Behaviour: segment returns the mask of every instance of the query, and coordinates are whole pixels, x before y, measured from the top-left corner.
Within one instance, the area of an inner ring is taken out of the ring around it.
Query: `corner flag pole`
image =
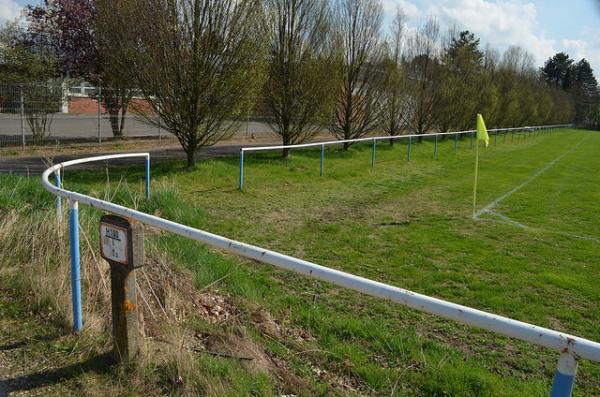
[[[473,196],[473,219],[477,218],[476,217],[476,201],[477,185],[478,177],[479,155],[479,139],[476,139],[475,146],[475,168],[474,175]]]
[[[477,114],[476,127],[477,134],[476,138],[475,147],[476,152],[475,161],[474,184],[473,189],[473,219],[476,219],[476,198],[478,177],[479,157],[479,141],[482,140],[485,142],[485,146],[487,147],[489,143],[489,139],[483,118],[481,114]]]

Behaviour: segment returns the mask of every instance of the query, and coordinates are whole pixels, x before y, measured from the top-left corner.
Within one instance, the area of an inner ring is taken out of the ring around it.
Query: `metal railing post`
[[[242,190],[243,188],[244,168],[244,153],[243,149],[240,149],[240,153],[239,172],[239,190]]]
[[[323,176],[324,174],[324,154],[325,144],[321,145],[320,166],[320,176]]]
[[[473,149],[473,141],[474,133],[470,133],[469,136],[470,134],[470,149]]]
[[[437,160],[438,141],[438,136],[436,133],[434,140],[434,160]]]
[[[61,218],[60,217],[62,213],[62,200],[61,196],[56,195],[56,208],[57,218]],[[60,168],[55,174],[55,179],[56,185],[58,188],[62,188],[62,186],[60,174]]]
[[[148,201],[150,198],[150,157],[149,154],[146,158],[146,197]]]
[[[20,89],[20,122],[21,132],[22,148],[24,149],[26,145],[25,131],[24,124],[25,120],[24,101],[23,87],[21,84]]]
[[[408,149],[407,158],[409,162],[411,159],[411,145],[412,137],[409,136],[408,141],[408,147],[407,151]]]
[[[553,385],[551,393],[551,397],[571,397],[577,368],[577,362],[574,356],[567,352],[565,353],[561,353],[553,381]]]
[[[82,320],[81,286],[80,273],[80,258],[79,235],[79,227],[78,202],[73,200],[69,200],[69,214],[70,236],[70,248],[71,270],[71,287],[72,299],[73,321],[73,330],[77,332],[81,331],[83,327]]]
[[[376,141],[377,140],[373,139],[372,144],[372,154],[371,165],[373,168],[375,164],[376,148]]]
[[[458,134],[455,134],[454,137],[455,138],[454,141],[454,150],[457,151],[458,147]]]

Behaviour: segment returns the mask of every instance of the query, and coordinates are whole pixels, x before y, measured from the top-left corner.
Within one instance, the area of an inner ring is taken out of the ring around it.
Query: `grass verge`
[[[245,192],[236,190],[237,159],[218,159],[204,162],[190,172],[175,163],[153,166],[155,190],[151,202],[141,200],[143,168],[110,169],[105,172],[67,172],[66,187],[106,197],[176,221],[402,287],[600,341],[597,327],[600,299],[594,280],[599,276],[597,242],[573,237],[575,233],[598,239],[597,196],[588,190],[599,183],[597,153],[600,135],[577,129],[512,142],[511,135],[498,137],[497,144],[482,152],[479,200],[482,207],[513,188],[573,147],[579,146],[498,206],[501,214],[533,227],[525,229],[491,220],[474,222],[470,219],[473,155],[464,139],[455,153],[453,140],[440,142],[437,161],[433,160],[433,142],[413,145],[412,162],[406,162],[406,145],[378,145],[376,167],[370,168],[370,146],[355,146],[349,152],[327,151],[325,177],[318,178],[318,151],[294,152],[288,161],[273,155],[253,155],[247,160]],[[554,353],[377,300],[262,265],[223,254],[178,237],[153,231],[148,239],[150,256],[148,300],[173,277],[171,297],[174,316],[162,305],[148,303],[153,312],[166,311],[154,326],[144,325],[150,340],[165,338],[165,331],[173,335],[171,358],[140,374],[148,388],[166,393],[241,394],[275,394],[458,395],[546,395],[558,356]],[[33,181],[4,177],[0,206],[15,209],[23,202],[31,203],[31,212],[48,213],[52,202]],[[589,396],[600,393],[598,365],[583,362],[578,375],[576,393]],[[102,305],[88,295],[101,276],[86,280],[87,332],[105,336],[106,320],[91,321]],[[82,210],[90,257],[97,252],[95,230],[99,214],[91,209]],[[91,259],[83,266],[89,274],[105,265]],[[213,299],[205,316],[202,299]],[[62,302],[69,291],[61,291]],[[15,241],[1,248],[11,249]]]

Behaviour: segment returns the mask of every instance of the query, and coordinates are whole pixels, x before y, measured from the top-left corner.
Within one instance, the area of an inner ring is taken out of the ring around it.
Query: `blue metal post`
[[[437,160],[437,156],[438,142],[438,136],[436,133],[434,143],[434,159]]]
[[[242,149],[240,149],[240,160],[239,179],[239,189],[242,190],[243,188],[244,168],[244,153]]]
[[[57,195],[56,198],[56,205],[57,217],[61,217],[60,216],[62,212],[62,200],[61,196]],[[60,173],[60,169],[55,172],[55,177],[56,185],[59,189],[60,188],[62,187]]]
[[[454,137],[455,138],[454,141],[454,150],[457,151],[458,145],[458,134],[455,134]]]
[[[375,164],[376,148],[376,141],[377,140],[373,139],[372,146],[372,158],[371,165],[373,168]]]
[[[148,201],[150,198],[150,158],[149,155],[146,159],[146,197]]]
[[[411,159],[411,145],[412,137],[409,136],[408,141],[408,161],[412,160]]]
[[[72,297],[73,319],[73,329],[76,333],[82,330],[82,309],[81,296],[80,273],[80,258],[79,235],[78,204],[77,201],[69,200],[69,209],[70,239],[71,274],[71,287]]]
[[[325,145],[321,145],[321,150],[320,167],[320,176],[323,176],[324,174],[324,153]]]
[[[570,397],[572,394],[577,366],[577,362],[574,356],[568,353],[561,353],[555,374],[551,393],[551,397]]]

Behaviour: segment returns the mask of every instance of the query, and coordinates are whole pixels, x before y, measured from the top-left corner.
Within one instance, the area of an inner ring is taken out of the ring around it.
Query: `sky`
[[[424,21],[429,16],[435,16],[440,22],[442,29],[451,25],[456,25],[460,28],[470,30],[480,37],[482,44],[488,44],[502,51],[511,45],[518,45],[532,53],[538,66],[557,52],[564,51],[577,60],[584,58],[588,59],[595,71],[596,76],[600,76],[600,0],[409,0],[382,0],[387,21],[391,20],[397,7],[401,8],[408,18],[408,25],[413,27]],[[19,0],[0,0],[0,21],[18,17],[24,5],[35,1]]]
[[[439,21],[442,28],[455,25],[462,29],[468,29],[476,34],[484,45],[487,43],[503,52],[509,45],[518,45],[532,53],[538,66],[557,52],[566,52],[577,61],[584,57],[591,63],[597,77],[600,76],[600,0],[422,0],[382,0],[388,21],[394,13],[397,7],[401,8],[408,18],[409,27],[416,26],[430,16],[435,16]]]

